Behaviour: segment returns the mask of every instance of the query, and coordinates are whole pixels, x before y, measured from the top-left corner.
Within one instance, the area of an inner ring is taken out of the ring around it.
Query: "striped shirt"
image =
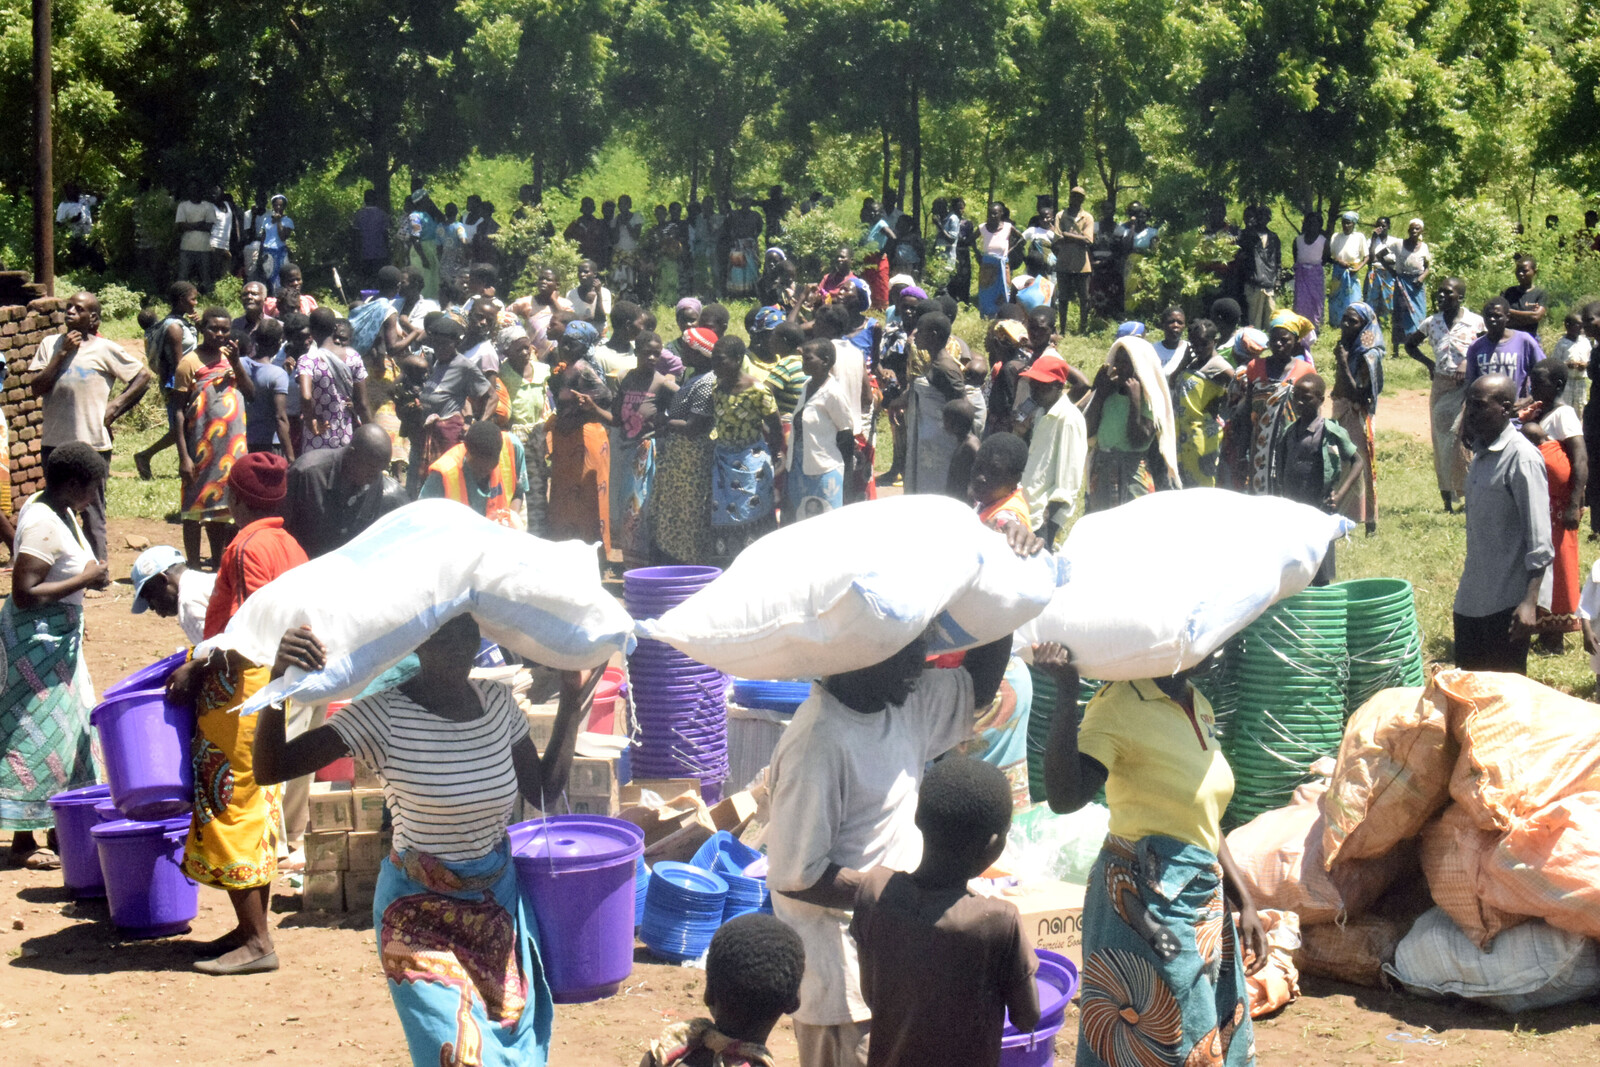
[[[519,789],[512,758],[512,746],[529,735],[527,724],[506,684],[476,679],[470,682],[484,711],[480,717],[461,723],[432,714],[396,687],[353,702],[327,720],[349,746],[353,754],[371,764],[384,778],[386,802],[393,822],[393,846],[397,853],[412,849],[457,863],[486,856],[503,840]]]

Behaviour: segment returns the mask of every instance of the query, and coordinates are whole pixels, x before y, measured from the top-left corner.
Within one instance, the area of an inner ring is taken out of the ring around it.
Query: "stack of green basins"
[[[1424,685],[1422,642],[1415,606],[1413,588],[1408,581],[1396,578],[1370,578],[1339,583],[1333,587],[1345,590],[1348,598],[1348,653],[1350,662],[1346,709],[1351,713],[1384,688]]]
[[[1242,643],[1241,637],[1235,637],[1226,645],[1222,654],[1208,671],[1196,677],[1194,684],[1212,706],[1217,734],[1225,745],[1237,702],[1237,668],[1236,663]]]
[[[1223,824],[1230,828],[1288,803],[1294,790],[1309,778],[1308,769],[1319,758],[1337,753],[1344,731],[1347,666],[1347,594],[1341,586],[1310,589],[1278,603],[1244,631],[1230,655],[1233,667],[1234,707],[1224,746],[1237,785]]]
[[[1030,801],[1038,802],[1046,799],[1044,779],[1044,756],[1050,731],[1057,710],[1058,686],[1052,675],[1031,665],[1029,671],[1033,684],[1033,694],[1026,739]],[[1102,683],[1081,678],[1079,696],[1080,714]],[[1104,803],[1102,790],[1099,802]]]

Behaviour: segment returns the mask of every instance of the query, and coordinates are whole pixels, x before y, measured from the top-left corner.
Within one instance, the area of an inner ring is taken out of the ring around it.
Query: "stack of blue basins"
[[[662,860],[651,871],[640,935],[641,942],[658,958],[675,963],[700,958],[721,924],[729,886],[719,875],[685,863]]]
[[[765,877],[745,873],[748,869],[757,864],[761,870],[765,869],[764,857],[757,851],[739,841],[726,831],[719,831],[703,844],[691,861],[694,866],[715,873],[728,884],[728,893],[725,903],[723,917],[724,922],[739,915],[760,910],[767,898]]]
[[[769,710],[791,716],[810,695],[811,685],[810,681],[775,681],[742,679],[734,678],[731,687],[731,700],[742,707]]]
[[[641,855],[637,860],[635,878],[635,913],[634,924],[636,932],[642,925],[644,916],[649,881],[651,874],[651,869]]]
[[[631,757],[631,771],[634,778],[699,778],[707,801],[719,800],[721,785],[728,773],[726,713],[727,676],[663,643],[641,639],[629,659],[629,678],[636,722],[636,748]],[[624,574],[624,602],[629,613],[636,619],[657,618],[711,582],[721,573],[718,568],[694,566],[636,568]]]

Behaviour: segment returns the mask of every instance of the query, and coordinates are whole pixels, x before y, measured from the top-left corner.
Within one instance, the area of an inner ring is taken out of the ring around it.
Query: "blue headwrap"
[[[1122,323],[1117,329],[1116,334],[1116,338],[1130,337],[1143,337],[1146,332],[1146,327],[1142,322],[1132,321]]]
[[[867,282],[858,277],[851,277],[850,282],[850,290],[860,297],[864,308],[870,308],[872,304],[871,290]]]
[[[591,348],[599,342],[599,333],[595,326],[590,322],[582,320],[575,320],[567,324],[564,337],[575,339],[584,344],[586,348]]]
[[[753,320],[752,330],[758,332],[769,332],[785,321],[787,317],[785,312],[781,307],[773,306],[760,307]]]

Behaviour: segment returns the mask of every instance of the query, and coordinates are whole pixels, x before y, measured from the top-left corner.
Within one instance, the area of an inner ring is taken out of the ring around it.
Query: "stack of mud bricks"
[[[65,301],[44,295],[41,287],[29,283],[22,272],[0,272],[0,355],[4,358],[7,371],[3,395],[3,408],[9,431],[12,514],[29,495],[44,489],[40,447],[42,415],[41,401],[30,394],[28,367],[42,339],[60,330],[64,320]]]

